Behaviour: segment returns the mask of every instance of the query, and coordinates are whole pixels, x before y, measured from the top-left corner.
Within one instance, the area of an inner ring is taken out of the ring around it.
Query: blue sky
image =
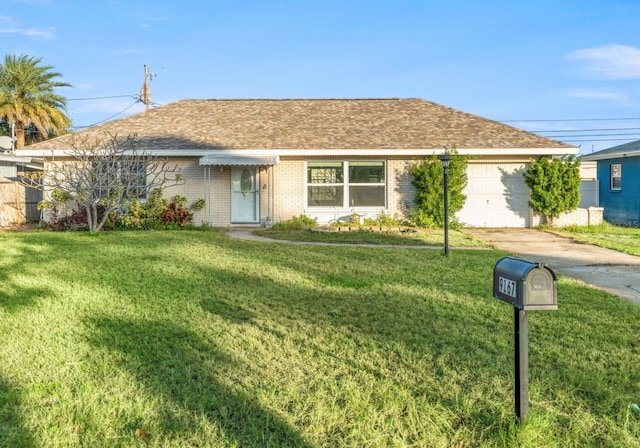
[[[154,73],[150,86],[154,106],[188,98],[376,98],[399,97],[421,98],[576,144],[584,154],[640,138],[640,1],[609,0],[461,1],[399,0],[306,0],[193,0],[188,2],[156,0],[0,0],[0,50],[3,54],[25,54],[43,59],[41,63],[52,66],[74,87],[58,90],[69,99],[69,114],[75,126],[84,126],[142,111],[143,105],[135,102],[144,79],[144,64]]]

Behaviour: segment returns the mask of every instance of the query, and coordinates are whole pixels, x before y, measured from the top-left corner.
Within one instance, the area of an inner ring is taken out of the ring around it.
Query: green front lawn
[[[640,256],[640,228],[614,226],[605,222],[604,224],[596,226],[570,226],[560,229],[554,229],[553,231],[562,235],[567,236],[577,241],[595,245],[623,252],[632,255]]]
[[[559,310],[529,313],[530,418],[522,425],[514,424],[513,385],[512,307],[491,297],[492,268],[505,253],[493,250],[456,250],[446,259],[438,249],[303,246],[235,240],[213,231],[0,234],[0,446],[188,447],[637,447],[640,441],[640,417],[629,405],[640,402],[640,345],[638,341],[639,306],[564,278],[558,284]]]
[[[325,231],[311,230],[286,230],[266,229],[254,230],[255,234],[268,238],[292,241],[331,243],[388,245],[413,246],[425,246],[444,247],[444,233],[442,229],[422,229],[400,228],[383,229],[382,231],[373,231],[365,229],[356,229],[348,231],[337,231],[335,227]],[[487,243],[480,241],[464,231],[450,230],[448,235],[450,247],[490,247]]]

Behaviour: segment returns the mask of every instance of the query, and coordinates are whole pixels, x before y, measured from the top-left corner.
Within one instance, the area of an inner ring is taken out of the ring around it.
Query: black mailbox
[[[541,263],[534,263],[510,257],[505,257],[498,261],[494,267],[493,280],[493,296],[510,304],[521,310],[557,310],[556,278],[555,273],[548,267]]]

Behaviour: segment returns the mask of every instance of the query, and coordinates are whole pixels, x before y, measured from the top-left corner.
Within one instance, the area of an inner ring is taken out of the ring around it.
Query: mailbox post
[[[527,310],[557,310],[556,275],[549,267],[541,263],[534,263],[510,257],[504,257],[496,263],[493,273],[493,296],[512,305],[514,310],[514,331],[515,403],[517,418],[519,422],[526,418],[528,411],[528,321]]]

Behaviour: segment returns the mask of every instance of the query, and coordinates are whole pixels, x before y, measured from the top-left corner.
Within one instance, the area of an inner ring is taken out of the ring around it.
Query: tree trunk
[[[14,129],[15,135],[15,144],[14,148],[17,149],[23,148],[25,145],[25,130],[24,123],[16,122],[15,125]]]
[[[94,228],[93,211],[95,206],[91,205],[85,205],[85,210],[87,218],[87,222],[89,231],[92,232],[94,231],[93,226]]]
[[[549,227],[554,227],[554,217],[551,215],[546,215],[545,218],[546,222]]]

